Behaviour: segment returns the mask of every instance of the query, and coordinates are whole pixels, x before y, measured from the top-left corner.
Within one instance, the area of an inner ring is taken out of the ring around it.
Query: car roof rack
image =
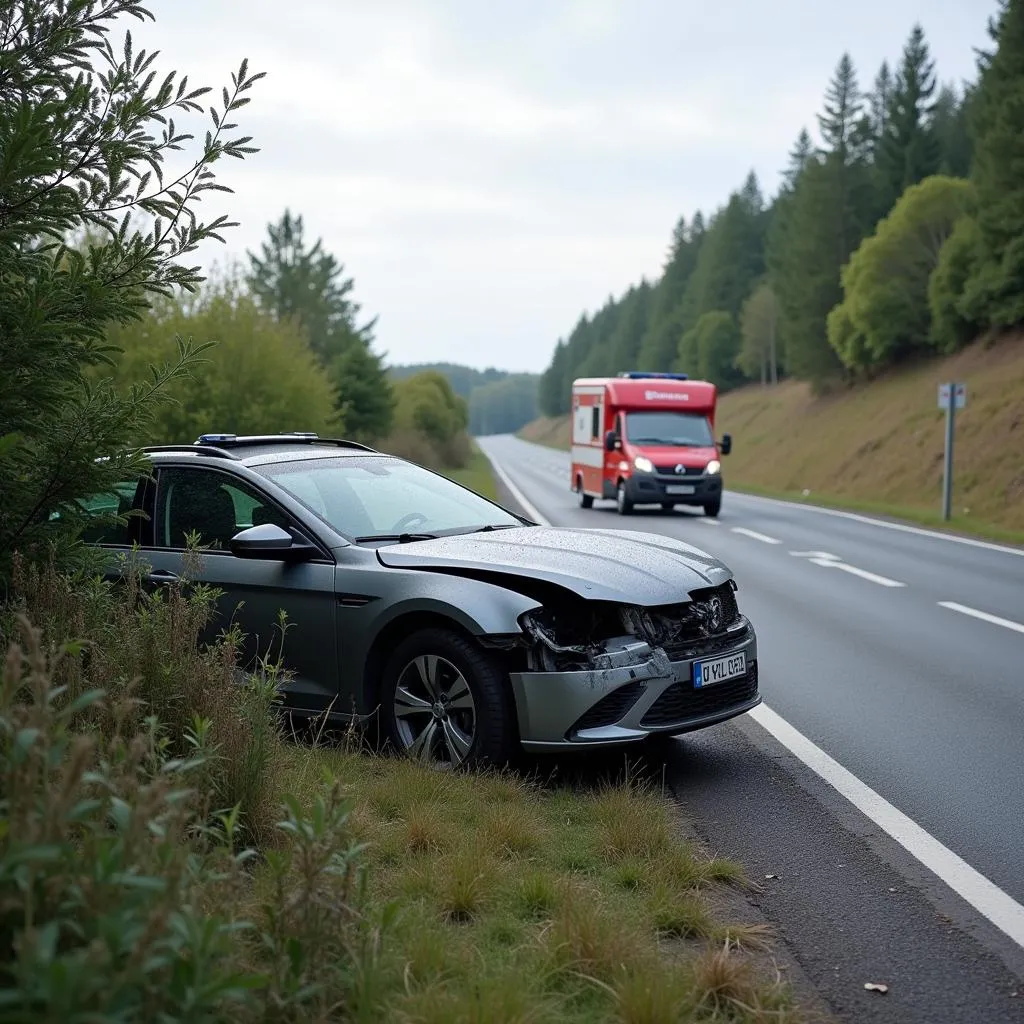
[[[240,457],[222,448],[208,444],[201,444],[197,442],[192,444],[176,444],[147,446],[141,449],[145,453],[156,453],[161,452],[176,453],[184,453],[236,460]]]
[[[377,453],[375,449],[361,443],[341,438],[324,438],[313,432],[295,432],[261,435],[238,435],[226,433],[210,433],[201,435],[198,440],[190,444],[155,445],[144,447],[143,452],[159,452],[184,453],[236,460],[244,457],[230,449],[269,445],[322,444],[362,451]]]
[[[326,444],[370,452],[376,451],[367,445],[346,439],[338,438],[320,437],[316,432],[292,431],[273,434],[253,435],[238,435],[226,433],[216,434],[212,433],[200,435],[194,446],[212,446],[224,449],[241,446],[249,446],[279,444]]]

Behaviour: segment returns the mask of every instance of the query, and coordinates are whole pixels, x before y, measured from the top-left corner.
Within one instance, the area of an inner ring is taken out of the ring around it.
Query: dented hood
[[[565,587],[584,598],[648,606],[676,603],[688,600],[690,591],[723,583],[732,577],[731,571],[716,558],[692,546],[664,536],[630,531],[594,529],[572,529],[536,526],[476,534],[452,536],[378,549],[378,559],[386,566],[405,569],[450,570],[465,575],[496,573],[540,579]]]

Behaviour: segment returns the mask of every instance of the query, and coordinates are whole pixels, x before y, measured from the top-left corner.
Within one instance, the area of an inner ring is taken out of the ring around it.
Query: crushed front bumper
[[[670,660],[667,654],[642,642],[612,641],[588,670],[512,673],[511,678],[523,748],[534,752],[563,750],[635,742],[655,734],[677,734],[710,726],[749,711],[761,702],[758,684],[756,636],[749,621],[742,617],[709,651],[706,647],[681,660]],[[693,662],[729,657],[742,652],[746,657],[746,674],[699,688],[693,684]]]

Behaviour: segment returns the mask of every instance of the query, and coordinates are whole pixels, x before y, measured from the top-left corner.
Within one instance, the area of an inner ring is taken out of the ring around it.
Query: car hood
[[[629,531],[594,529],[572,529],[538,526],[440,538],[377,549],[380,563],[393,568],[459,572],[472,575],[489,573],[512,574],[557,584],[587,599],[651,606],[685,602],[693,590],[718,585],[732,578],[732,572],[718,559],[694,547],[665,536]]]

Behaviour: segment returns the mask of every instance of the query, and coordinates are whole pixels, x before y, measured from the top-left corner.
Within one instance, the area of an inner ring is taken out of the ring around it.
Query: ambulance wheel
[[[577,477],[577,490],[579,498],[579,506],[583,509],[590,509],[593,505],[593,496],[586,494],[583,489],[582,480]]]
[[[633,510],[633,504],[627,496],[625,483],[620,480],[617,490],[617,510],[620,515],[629,515]]]
[[[704,504],[703,509],[706,516],[714,518],[718,516],[721,508],[721,496],[712,502]]]

